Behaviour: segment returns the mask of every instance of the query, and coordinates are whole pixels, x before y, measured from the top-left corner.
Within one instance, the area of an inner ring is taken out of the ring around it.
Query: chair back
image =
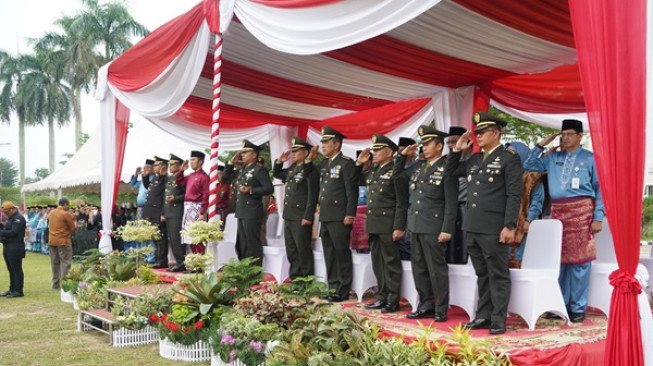
[[[266,238],[271,238],[273,239],[278,237],[277,233],[279,220],[279,214],[275,212],[270,214],[269,213],[268,218],[266,224]]]
[[[236,243],[237,237],[237,220],[234,213],[228,213],[224,228],[225,234],[223,241],[226,242]]]
[[[539,270],[546,269],[554,269],[559,271],[561,255],[562,229],[563,229],[561,221],[553,219],[547,219],[543,220],[536,220],[531,223],[529,228],[521,269],[535,269]]]
[[[610,229],[607,220],[603,220],[602,231],[595,235],[596,253],[597,258],[594,263],[617,263],[616,254],[614,247],[614,244]]]

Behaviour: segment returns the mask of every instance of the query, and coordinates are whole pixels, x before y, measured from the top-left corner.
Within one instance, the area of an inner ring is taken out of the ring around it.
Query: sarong
[[[184,214],[182,220],[182,230],[185,230],[187,226],[194,222],[199,221],[200,213],[202,202],[193,202],[185,201],[184,204]],[[196,245],[190,244],[191,238],[186,235],[182,235],[182,243],[190,245],[191,252],[204,254],[205,247],[203,243],[195,244]]]
[[[562,199],[552,200],[551,218],[560,220],[563,225],[563,233],[561,259],[561,264],[576,264],[585,263],[596,259],[596,249],[594,237],[591,233],[590,228],[595,207],[595,202],[593,198],[587,197],[575,197]]]

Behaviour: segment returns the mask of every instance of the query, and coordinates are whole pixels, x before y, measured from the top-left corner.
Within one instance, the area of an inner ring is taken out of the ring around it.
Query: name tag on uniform
[[[580,178],[578,177],[573,177],[571,183],[571,188],[574,189],[579,189],[580,187]]]

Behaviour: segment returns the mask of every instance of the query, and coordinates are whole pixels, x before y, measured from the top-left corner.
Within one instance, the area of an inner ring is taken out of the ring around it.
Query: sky
[[[53,21],[62,15],[74,15],[82,6],[80,0],[0,0],[0,49],[15,55],[19,53],[32,53],[27,39],[40,37],[47,32],[57,30]],[[200,1],[166,0],[133,0],[124,2],[135,20],[143,24],[151,31],[177,16],[189,10]],[[49,163],[48,148],[48,129],[46,125],[40,127],[26,127],[25,165],[26,177],[34,176],[33,172],[39,168],[47,168]],[[18,148],[18,120],[13,116],[9,124],[4,123],[0,124],[0,156],[14,162],[17,168],[19,159]],[[74,135],[74,120],[71,120],[68,126],[60,128],[55,127],[55,170],[61,166],[57,163],[64,159],[63,154],[75,152]],[[82,98],[83,132],[91,135],[98,126],[100,111],[99,103],[92,97],[93,90],[91,94]],[[133,116],[132,122],[139,123],[139,116]]]

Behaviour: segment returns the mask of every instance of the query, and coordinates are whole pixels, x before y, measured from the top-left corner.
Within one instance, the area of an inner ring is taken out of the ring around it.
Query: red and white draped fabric
[[[287,137],[296,133],[317,144],[321,125],[328,124],[348,135],[343,148],[346,155],[367,146],[372,132],[385,133],[391,137],[414,136],[418,125],[434,122],[438,129],[446,130],[451,124],[469,127],[473,110],[487,110],[490,104],[532,122],[558,128],[562,119],[570,116],[588,122],[584,106],[590,107],[589,127],[595,140],[602,141],[596,155],[603,189],[615,189],[610,177],[623,177],[612,169],[632,169],[633,177],[626,184],[634,184],[643,167],[632,158],[644,156],[642,143],[629,144],[627,153],[613,149],[612,125],[627,115],[645,120],[640,110],[624,113],[638,100],[623,90],[640,70],[634,61],[640,56],[613,47],[624,29],[643,38],[644,30],[635,31],[629,17],[644,17],[643,0],[620,2],[614,13],[624,23],[608,25],[570,12],[569,0],[530,2],[514,0],[236,0],[204,0],[185,13],[167,23],[99,71],[97,96],[103,103],[102,123],[107,138],[103,160],[113,167],[122,151],[116,149],[115,101],[162,128],[186,140],[210,147],[214,173],[218,149],[237,150],[244,137],[258,144],[270,141],[272,151],[278,153],[287,147]],[[616,245],[621,267],[631,276],[634,248],[625,249],[639,232],[634,222],[617,226]],[[641,190],[628,186],[634,193],[621,203],[605,202],[609,217],[622,217],[621,209],[636,210]],[[103,200],[114,193],[104,186],[114,181],[116,168],[106,168],[103,177]],[[571,0],[572,6],[608,6],[609,0]],[[594,70],[605,69],[616,73],[602,79]],[[103,215],[110,217],[110,204],[103,203]],[[611,59],[612,50],[624,59]],[[628,306],[616,307],[617,316]],[[605,58],[605,64],[587,61]],[[593,19],[603,19],[599,12]],[[613,160],[602,160],[609,154]]]

